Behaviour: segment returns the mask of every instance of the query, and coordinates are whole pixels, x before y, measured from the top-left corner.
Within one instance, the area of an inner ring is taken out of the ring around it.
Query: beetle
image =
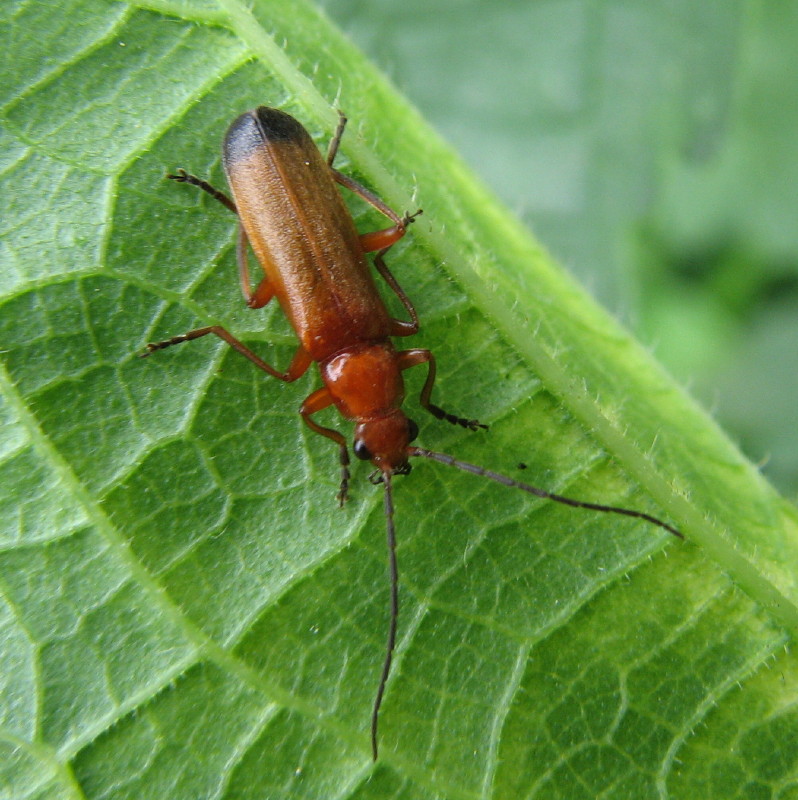
[[[271,366],[220,325],[205,326],[148,346],[141,356],[213,333],[266,373],[287,383],[299,379],[315,361],[324,384],[305,399],[299,412],[307,426],[338,445],[341,473],[339,505],[346,501],[350,479],[348,442],[339,431],[319,425],[312,415],[333,405],[355,426],[352,450],[358,459],[373,463],[372,482],[383,484],[390,579],[390,620],[384,660],[371,715],[371,744],[373,760],[378,758],[378,718],[395,648],[399,606],[392,477],[410,473],[410,457],[427,458],[528,493],[574,507],[640,518],[683,538],[678,529],[644,512],[564,497],[470,463],[413,444],[419,428],[401,409],[405,396],[402,371],[426,363],[428,372],[418,402],[435,417],[472,430],[488,427],[476,420],[450,414],[431,402],[437,364],[430,349],[396,349],[391,339],[411,336],[420,330],[415,308],[386,265],[384,256],[421,212],[400,216],[362,184],[336,170],[333,165],[347,122],[342,113],[325,159],[302,124],[284,111],[263,106],[240,115],[229,127],[223,142],[223,165],[233,198],[183,169],[167,177],[202,189],[238,216],[237,258],[241,288],[248,307],[258,310],[276,298],[300,342],[286,371]],[[336,184],[351,190],[384,215],[393,224],[378,231],[359,234]],[[392,319],[378,289],[365,255],[373,251],[376,270],[399,299],[410,320]],[[265,274],[253,289],[248,266],[248,247],[252,248]]]

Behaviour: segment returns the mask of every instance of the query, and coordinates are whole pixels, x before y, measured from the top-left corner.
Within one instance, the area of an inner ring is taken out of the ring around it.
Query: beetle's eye
[[[418,437],[419,433],[419,429],[417,425],[413,419],[408,419],[408,441],[412,442]]]
[[[355,440],[353,447],[354,454],[358,459],[366,461],[371,459],[372,455],[362,440]]]

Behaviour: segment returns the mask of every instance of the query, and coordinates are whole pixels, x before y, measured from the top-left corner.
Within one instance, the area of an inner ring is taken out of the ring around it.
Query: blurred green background
[[[665,366],[701,400],[773,483],[792,500],[798,499],[798,40],[798,3],[745,2],[738,0],[609,1],[467,0],[322,0],[327,13],[377,62],[512,210],[522,217],[551,252],[650,346]]]

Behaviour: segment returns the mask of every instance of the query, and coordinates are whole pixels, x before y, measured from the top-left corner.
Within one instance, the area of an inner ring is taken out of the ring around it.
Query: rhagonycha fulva
[[[310,428],[338,445],[341,470],[339,504],[346,501],[350,474],[347,440],[340,431],[318,425],[312,415],[332,405],[355,426],[353,450],[356,457],[373,464],[372,482],[383,484],[390,576],[390,620],[385,657],[371,716],[371,743],[374,760],[378,753],[378,714],[391,665],[398,620],[398,580],[392,488],[393,476],[409,474],[411,457],[427,458],[540,497],[570,506],[642,519],[683,538],[674,527],[648,514],[634,510],[571,499],[512,479],[495,472],[413,444],[419,429],[403,412],[404,389],[402,371],[426,363],[428,372],[419,399],[421,406],[439,419],[473,430],[487,427],[475,420],[449,414],[430,401],[436,372],[434,355],[427,349],[396,350],[391,339],[416,334],[420,326],[414,306],[386,266],[384,257],[420,212],[399,216],[372,192],[332,167],[347,120],[342,115],[325,160],[302,125],[287,113],[263,106],[238,117],[226,133],[223,148],[223,163],[233,198],[183,170],[169,178],[201,188],[239,217],[237,256],[241,287],[248,306],[257,310],[276,297],[300,343],[286,371],[272,367],[221,326],[203,327],[148,346],[143,355],[213,333],[271,376],[286,382],[296,381],[316,361],[324,384],[304,400],[299,413]],[[384,215],[393,224],[382,230],[359,234],[336,184],[351,190]],[[407,311],[410,320],[392,319],[380,295],[365,255],[375,251],[374,266]],[[247,251],[251,246],[266,275],[253,287],[250,278]]]

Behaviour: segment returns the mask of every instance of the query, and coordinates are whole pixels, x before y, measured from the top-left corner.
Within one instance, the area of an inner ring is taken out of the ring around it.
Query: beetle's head
[[[393,409],[390,413],[358,422],[355,429],[353,450],[358,459],[370,462],[381,471],[393,474],[407,474],[411,471],[408,459],[408,445],[418,436],[418,426],[399,409]]]

